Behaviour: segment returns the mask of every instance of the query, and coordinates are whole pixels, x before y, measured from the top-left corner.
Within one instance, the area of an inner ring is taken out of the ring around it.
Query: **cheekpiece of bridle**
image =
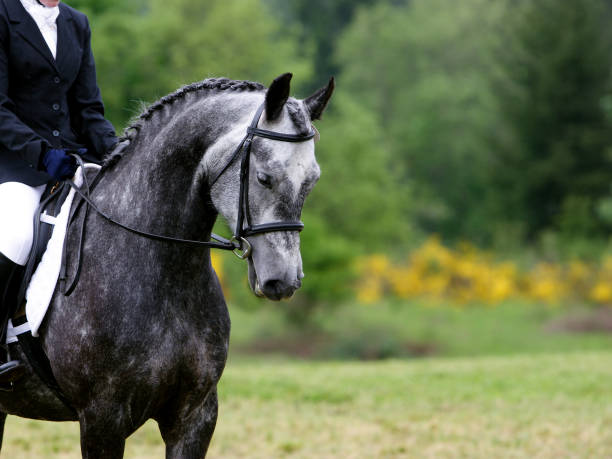
[[[82,199],[73,213],[71,222],[80,206],[84,202],[109,222],[135,234],[151,239],[227,250],[231,250],[241,259],[246,259],[252,254],[252,247],[246,238],[250,236],[268,232],[285,231],[300,231],[305,227],[301,221],[273,222],[253,225],[250,213],[249,202],[249,188],[248,184],[251,147],[255,136],[283,142],[303,142],[313,139],[317,131],[313,129],[307,134],[301,135],[281,133],[257,128],[258,124],[265,107],[265,103],[260,106],[255,114],[246,134],[227,162],[215,176],[209,180],[209,187],[212,187],[222,174],[240,157],[241,161],[240,170],[240,183],[238,215],[236,226],[233,237],[229,240],[213,233],[210,241],[200,241],[184,239],[150,233],[128,226],[117,221],[99,209],[91,199],[90,193],[103,175],[98,173],[90,187],[84,173],[84,191],[76,187],[73,183],[69,182]],[[84,165],[82,159],[77,155],[73,155],[78,163],[84,172]],[[80,244],[82,245],[86,219],[83,219],[83,225],[81,229]],[[76,277],[68,291],[72,291],[79,276]],[[80,250],[79,252],[79,267],[80,265]]]
[[[303,142],[313,139],[317,132],[312,128],[308,134],[287,134],[261,129],[257,127],[265,107],[265,103],[260,106],[255,114],[246,134],[226,164],[209,182],[210,188],[228,168],[240,157],[241,161],[240,168],[240,185],[237,222],[234,234],[230,241],[234,246],[233,251],[239,258],[244,259],[248,258],[252,252],[252,248],[246,237],[263,233],[281,231],[302,231],[304,224],[300,221],[286,221],[266,223],[253,225],[249,205],[249,177],[251,148],[254,137],[260,137],[272,140],[287,142]]]

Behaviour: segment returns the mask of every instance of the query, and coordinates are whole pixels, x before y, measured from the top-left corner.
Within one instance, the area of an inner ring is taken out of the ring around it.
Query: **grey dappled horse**
[[[147,239],[123,230],[89,211],[83,254],[84,267],[75,291],[68,297],[56,291],[47,318],[41,329],[42,342],[59,385],[78,414],[74,416],[32,372],[31,367],[12,393],[0,393],[0,428],[8,414],[55,421],[80,421],[82,455],[87,458],[122,458],[126,439],[150,417],[158,422],[168,458],[202,458],[206,453],[217,419],[217,386],[227,359],[230,320],[218,279],[211,265],[209,249]],[[304,101],[288,98],[290,73],[277,77],[268,90],[256,83],[214,78],[182,88],[148,108],[126,132],[129,144],[115,164],[107,169],[92,195],[97,206],[123,223],[151,232],[183,238],[207,240],[219,212],[233,228],[238,218],[240,160],[235,162],[210,186],[209,179],[218,174],[242,139],[259,105],[266,103],[258,127],[276,132],[302,135],[312,131],[311,120],[319,118],[333,92],[333,81]],[[253,140],[248,177],[249,210],[254,224],[299,220],[303,201],[321,174],[314,155],[314,141],[284,142],[258,137]],[[254,291],[275,300],[290,296],[300,285],[303,276],[298,231],[274,231],[247,237],[253,248],[249,263],[249,282]],[[74,276],[77,241],[76,231],[71,229],[68,242],[69,277]],[[25,356],[15,347],[18,358],[25,361]]]

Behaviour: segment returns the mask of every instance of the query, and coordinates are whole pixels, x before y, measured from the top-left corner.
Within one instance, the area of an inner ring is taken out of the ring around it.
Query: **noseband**
[[[72,215],[71,222],[75,216],[80,206],[84,202],[106,220],[132,233],[151,239],[233,251],[240,259],[247,259],[251,254],[252,248],[246,237],[268,232],[285,231],[301,231],[305,225],[300,221],[275,222],[253,225],[250,213],[248,188],[249,170],[252,141],[255,136],[286,142],[305,142],[315,137],[316,132],[313,128],[308,134],[300,135],[282,133],[261,129],[257,127],[265,106],[265,102],[258,109],[252,121],[247,129],[247,133],[224,166],[209,182],[210,189],[219,178],[237,159],[241,156],[240,177],[240,186],[237,222],[233,237],[229,240],[213,233],[210,241],[200,241],[184,239],[150,233],[128,226],[117,221],[99,209],[91,199],[90,193],[101,178],[102,172],[96,176],[90,187],[85,176],[84,185],[84,191],[76,187],[73,183],[69,182],[82,199],[77,206]],[[84,172],[83,161],[79,156],[73,155]],[[80,240],[83,240],[86,217],[82,224]],[[79,267],[81,257],[79,252]]]
[[[237,159],[241,156],[240,173],[240,185],[237,222],[233,237],[229,242],[239,245],[233,249],[235,254],[242,259],[249,258],[252,248],[246,237],[263,233],[281,231],[302,231],[304,224],[300,221],[287,221],[275,222],[253,225],[249,205],[249,177],[251,150],[253,140],[256,136],[272,140],[287,142],[305,142],[315,137],[316,133],[313,129],[307,134],[301,135],[281,133],[257,128],[258,123],[265,107],[265,103],[259,107],[248,128],[246,134],[226,164],[210,181],[210,189],[219,178]]]

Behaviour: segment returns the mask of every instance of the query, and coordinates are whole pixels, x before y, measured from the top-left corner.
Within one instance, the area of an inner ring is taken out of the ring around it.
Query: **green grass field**
[[[305,356],[321,359],[353,359],[382,357],[386,358],[420,356],[462,357],[604,350],[612,350],[612,308],[595,308],[577,305],[553,306],[521,302],[509,302],[498,306],[476,305],[455,306],[417,301],[408,302],[388,301],[370,305],[349,304],[319,309],[312,314],[310,328],[301,324],[297,327],[283,319],[283,303],[268,305],[254,311],[232,308],[232,355],[256,350],[279,354]],[[581,328],[582,332],[572,331],[568,328]]]
[[[546,354],[458,358],[439,358],[374,362],[305,362],[281,360],[234,359],[229,362],[220,387],[220,416],[209,454],[212,458],[263,458],[286,457],[296,458],[451,457],[482,458],[601,458],[612,457],[612,351],[583,351]],[[2,458],[80,458],[77,424],[47,423],[8,418]],[[148,423],[127,441],[126,458],[163,458],[163,448],[155,423]]]

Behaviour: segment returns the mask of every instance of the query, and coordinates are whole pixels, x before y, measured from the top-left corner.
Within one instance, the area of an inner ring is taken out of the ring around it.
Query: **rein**
[[[82,264],[82,255],[86,221],[88,212],[90,207],[99,215],[109,222],[129,232],[149,239],[226,250],[232,250],[239,259],[246,259],[251,256],[252,247],[245,237],[263,233],[281,231],[302,231],[304,224],[300,221],[276,222],[253,225],[250,213],[248,190],[249,171],[252,141],[255,136],[285,142],[303,142],[313,139],[317,132],[313,129],[306,135],[287,134],[261,129],[257,127],[265,106],[265,102],[258,109],[253,118],[245,136],[234,151],[227,162],[208,184],[210,189],[236,160],[241,156],[239,204],[237,222],[233,237],[229,240],[213,233],[210,241],[203,241],[184,239],[146,232],[119,222],[98,208],[91,198],[91,192],[99,182],[103,175],[104,167],[98,172],[90,186],[86,176],[84,164],[79,156],[73,155],[82,171],[84,180],[83,184],[84,192],[72,182],[67,182],[81,198],[70,218],[68,225],[72,223],[82,204],[85,203],[85,214],[80,228],[77,261],[77,269],[75,277],[69,287],[62,293],[66,296],[70,296],[79,280]],[[61,282],[66,282],[66,238],[64,244],[60,277]]]

